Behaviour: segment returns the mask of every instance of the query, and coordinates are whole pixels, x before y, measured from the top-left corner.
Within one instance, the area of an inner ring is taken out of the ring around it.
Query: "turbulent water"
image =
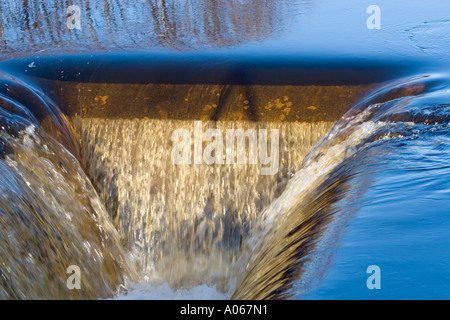
[[[288,180],[294,175],[295,169],[312,146],[316,142],[329,131],[331,124],[324,123],[310,124],[271,124],[227,121],[205,123],[201,126],[205,132],[212,127],[226,134],[226,130],[241,129],[246,131],[250,129],[279,130],[279,156],[273,175],[261,175],[261,168],[270,165],[246,164],[208,164],[203,161],[199,164],[174,164],[171,157],[175,143],[170,138],[176,129],[184,128],[194,135],[194,121],[75,119],[74,123],[81,136],[88,174],[93,180],[116,225],[127,248],[135,252],[144,278],[167,281],[172,287],[189,287],[201,283],[216,287],[227,293],[231,288],[233,276],[241,271],[235,269],[236,261],[243,255],[252,254],[243,250],[243,244],[250,233],[255,223],[261,219],[260,214],[284,189]]]
[[[414,196],[429,201],[433,209],[417,213],[428,233],[440,227],[426,221],[432,219],[448,224],[445,215],[449,189],[446,179],[449,168],[449,131],[448,78],[437,75],[420,75],[389,83],[372,93],[355,106],[336,123],[263,123],[220,121],[203,124],[203,130],[214,128],[224,133],[229,128],[279,129],[279,166],[275,175],[261,175],[261,166],[256,164],[174,164],[171,159],[173,146],[171,136],[176,128],[185,128],[190,134],[195,126],[192,121],[72,119],[75,131],[66,125],[65,138],[77,133],[81,136],[80,162],[61,144],[69,138],[59,142],[41,128],[42,124],[31,115],[19,112],[20,102],[5,99],[0,116],[0,164],[1,172],[0,213],[1,223],[0,298],[199,298],[276,299],[294,297],[314,297],[321,281],[328,281],[326,274],[348,221],[374,204],[389,206],[392,202],[410,201],[414,206]],[[67,267],[78,265],[83,275],[82,290],[69,290]],[[447,241],[442,231],[440,237],[415,239],[415,246],[437,246]],[[390,212],[403,222],[404,210]],[[383,247],[384,240],[375,241],[374,246]],[[387,259],[376,256],[374,262],[381,263]],[[428,196],[421,198],[423,190],[428,190]],[[448,257],[445,246],[441,255]],[[381,177],[388,180],[379,186]]]
[[[358,299],[449,298],[450,230],[450,165],[450,79],[448,75],[449,33],[448,6],[443,0],[379,0],[381,26],[370,29],[370,9],[360,1],[266,0],[196,0],[84,1],[78,5],[80,29],[70,27],[74,12],[64,1],[0,1],[0,28],[1,70],[0,79],[0,299]],[[262,144],[255,144],[256,161],[250,163],[250,139],[243,153],[249,156],[247,163],[238,163],[239,152],[230,153],[234,160],[228,164],[226,150],[214,148],[215,163],[206,163],[202,152],[230,129],[270,132],[272,161],[268,176]],[[174,133],[183,128],[194,163],[174,164]],[[381,269],[381,290],[369,290],[367,267],[375,265]],[[204,115],[209,120],[202,122],[200,142],[196,140],[195,126]],[[372,91],[358,102],[350,100]],[[120,100],[119,106],[106,103]]]
[[[77,161],[64,147],[32,123],[21,117],[10,114],[2,109],[0,120],[1,171],[0,180],[1,255],[0,262],[0,298],[32,299],[65,298],[96,298],[110,295],[117,291],[119,285],[130,275],[124,252],[118,240],[117,232],[111,224],[107,214],[96,193]],[[85,271],[84,290],[67,291],[67,270],[73,264]]]

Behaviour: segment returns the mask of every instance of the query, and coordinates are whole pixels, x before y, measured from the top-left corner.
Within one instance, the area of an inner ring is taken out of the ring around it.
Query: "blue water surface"
[[[420,136],[413,140],[397,141],[391,146],[389,152],[375,157],[370,165],[364,165],[355,169],[354,188],[364,188],[364,194],[360,201],[340,210],[350,210],[352,206],[357,208],[356,213],[350,217],[336,244],[334,255],[322,281],[315,288],[299,298],[308,299],[450,299],[450,271],[450,134],[444,130],[441,134]],[[380,289],[369,289],[366,282],[373,273],[365,273],[371,264],[380,267]],[[364,187],[362,180],[371,185]]]

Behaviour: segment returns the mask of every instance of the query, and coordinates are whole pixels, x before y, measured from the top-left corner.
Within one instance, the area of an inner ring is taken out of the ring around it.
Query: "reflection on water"
[[[3,0],[0,3],[1,10],[0,21],[0,31],[2,50],[10,52],[52,50],[58,48],[62,51],[89,49],[123,49],[128,48],[169,47],[179,50],[202,48],[216,48],[241,45],[253,41],[265,40],[284,27],[290,18],[286,7],[291,5],[285,0],[187,0],[183,1],[171,0],[84,1],[71,3],[80,6],[81,29],[70,30],[65,26],[70,14],[67,14],[68,3],[61,1],[26,0],[14,2]]]
[[[69,3],[65,1],[41,0],[26,0],[16,1],[0,0],[0,46],[5,58],[24,55],[43,56],[55,53],[86,53],[136,50],[141,51],[198,51],[223,52],[227,54],[245,54],[250,60],[260,55],[294,58],[301,56],[306,59],[322,56],[334,59],[338,57],[388,59],[394,57],[398,60],[422,58],[442,59],[448,52],[448,36],[449,32],[448,13],[442,9],[442,0],[430,0],[425,4],[420,0],[379,0],[377,5],[382,8],[382,29],[370,30],[366,28],[367,5],[358,0],[340,1],[288,0],[142,0],[132,1],[106,0],[98,1],[92,0]],[[70,30],[66,25],[69,15],[66,10],[70,4],[79,5],[81,29]]]

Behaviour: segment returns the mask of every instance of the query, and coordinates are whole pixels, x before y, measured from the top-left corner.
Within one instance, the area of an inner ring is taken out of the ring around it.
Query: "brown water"
[[[0,233],[0,298],[29,299],[63,299],[76,298],[88,299],[112,296],[125,280],[133,278],[133,270],[127,260],[116,231],[110,221],[107,213],[76,159],[52,138],[30,123],[24,123],[23,119],[12,119],[2,114],[0,121],[2,150],[7,152],[0,159],[1,174],[0,179],[0,219],[2,226]],[[66,281],[69,276],[66,272],[70,265],[76,265],[82,270],[83,290],[68,290]]]

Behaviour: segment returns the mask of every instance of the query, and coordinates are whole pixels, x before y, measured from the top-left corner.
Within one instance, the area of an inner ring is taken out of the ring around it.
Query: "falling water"
[[[203,124],[204,130],[213,127],[226,134],[227,129],[260,129],[269,130],[275,128],[279,129],[279,169],[272,175],[261,175],[261,164],[205,164],[175,164],[171,158],[175,143],[170,138],[176,129],[185,128],[193,135],[194,121],[74,119],[74,123],[81,136],[88,174],[93,180],[103,201],[107,207],[126,247],[133,251],[143,278],[166,281],[175,288],[189,287],[202,282],[226,292],[230,290],[231,280],[238,271],[233,268],[235,262],[243,253],[243,243],[263,210],[279,195],[308,151],[331,127],[332,123],[303,123],[271,124],[226,121]]]
[[[0,298],[31,299],[63,299],[76,298],[91,299],[111,296],[127,278],[132,279],[133,273],[127,262],[116,231],[109,221],[107,213],[98,198],[95,191],[75,158],[60,144],[34,124],[19,116],[10,114],[2,109],[0,116],[0,220],[2,226],[0,232]],[[83,290],[67,290],[66,271],[72,264],[84,271]]]
[[[279,167],[274,175],[261,175],[261,164],[175,164],[171,158],[174,142],[171,138],[174,131],[182,127],[192,135],[195,122],[175,120],[115,120],[76,117],[71,120],[76,131],[65,132],[66,136],[79,134],[81,143],[81,163],[59,142],[42,130],[39,121],[4,110],[1,115],[0,202],[1,234],[0,292],[2,298],[95,298],[144,296],[149,297],[183,297],[187,296],[249,299],[286,298],[306,292],[314,279],[320,278],[342,226],[355,209],[349,210],[343,203],[355,201],[362,193],[350,191],[355,170],[389,153],[392,144],[447,135],[450,117],[447,103],[447,80],[443,76],[418,76],[387,84],[363,99],[334,125],[328,122],[306,123],[216,121],[203,123],[203,130],[214,128],[224,133],[228,129],[279,129]],[[84,275],[83,290],[67,290],[67,268],[70,264],[79,266]],[[360,185],[370,184],[370,178]]]

